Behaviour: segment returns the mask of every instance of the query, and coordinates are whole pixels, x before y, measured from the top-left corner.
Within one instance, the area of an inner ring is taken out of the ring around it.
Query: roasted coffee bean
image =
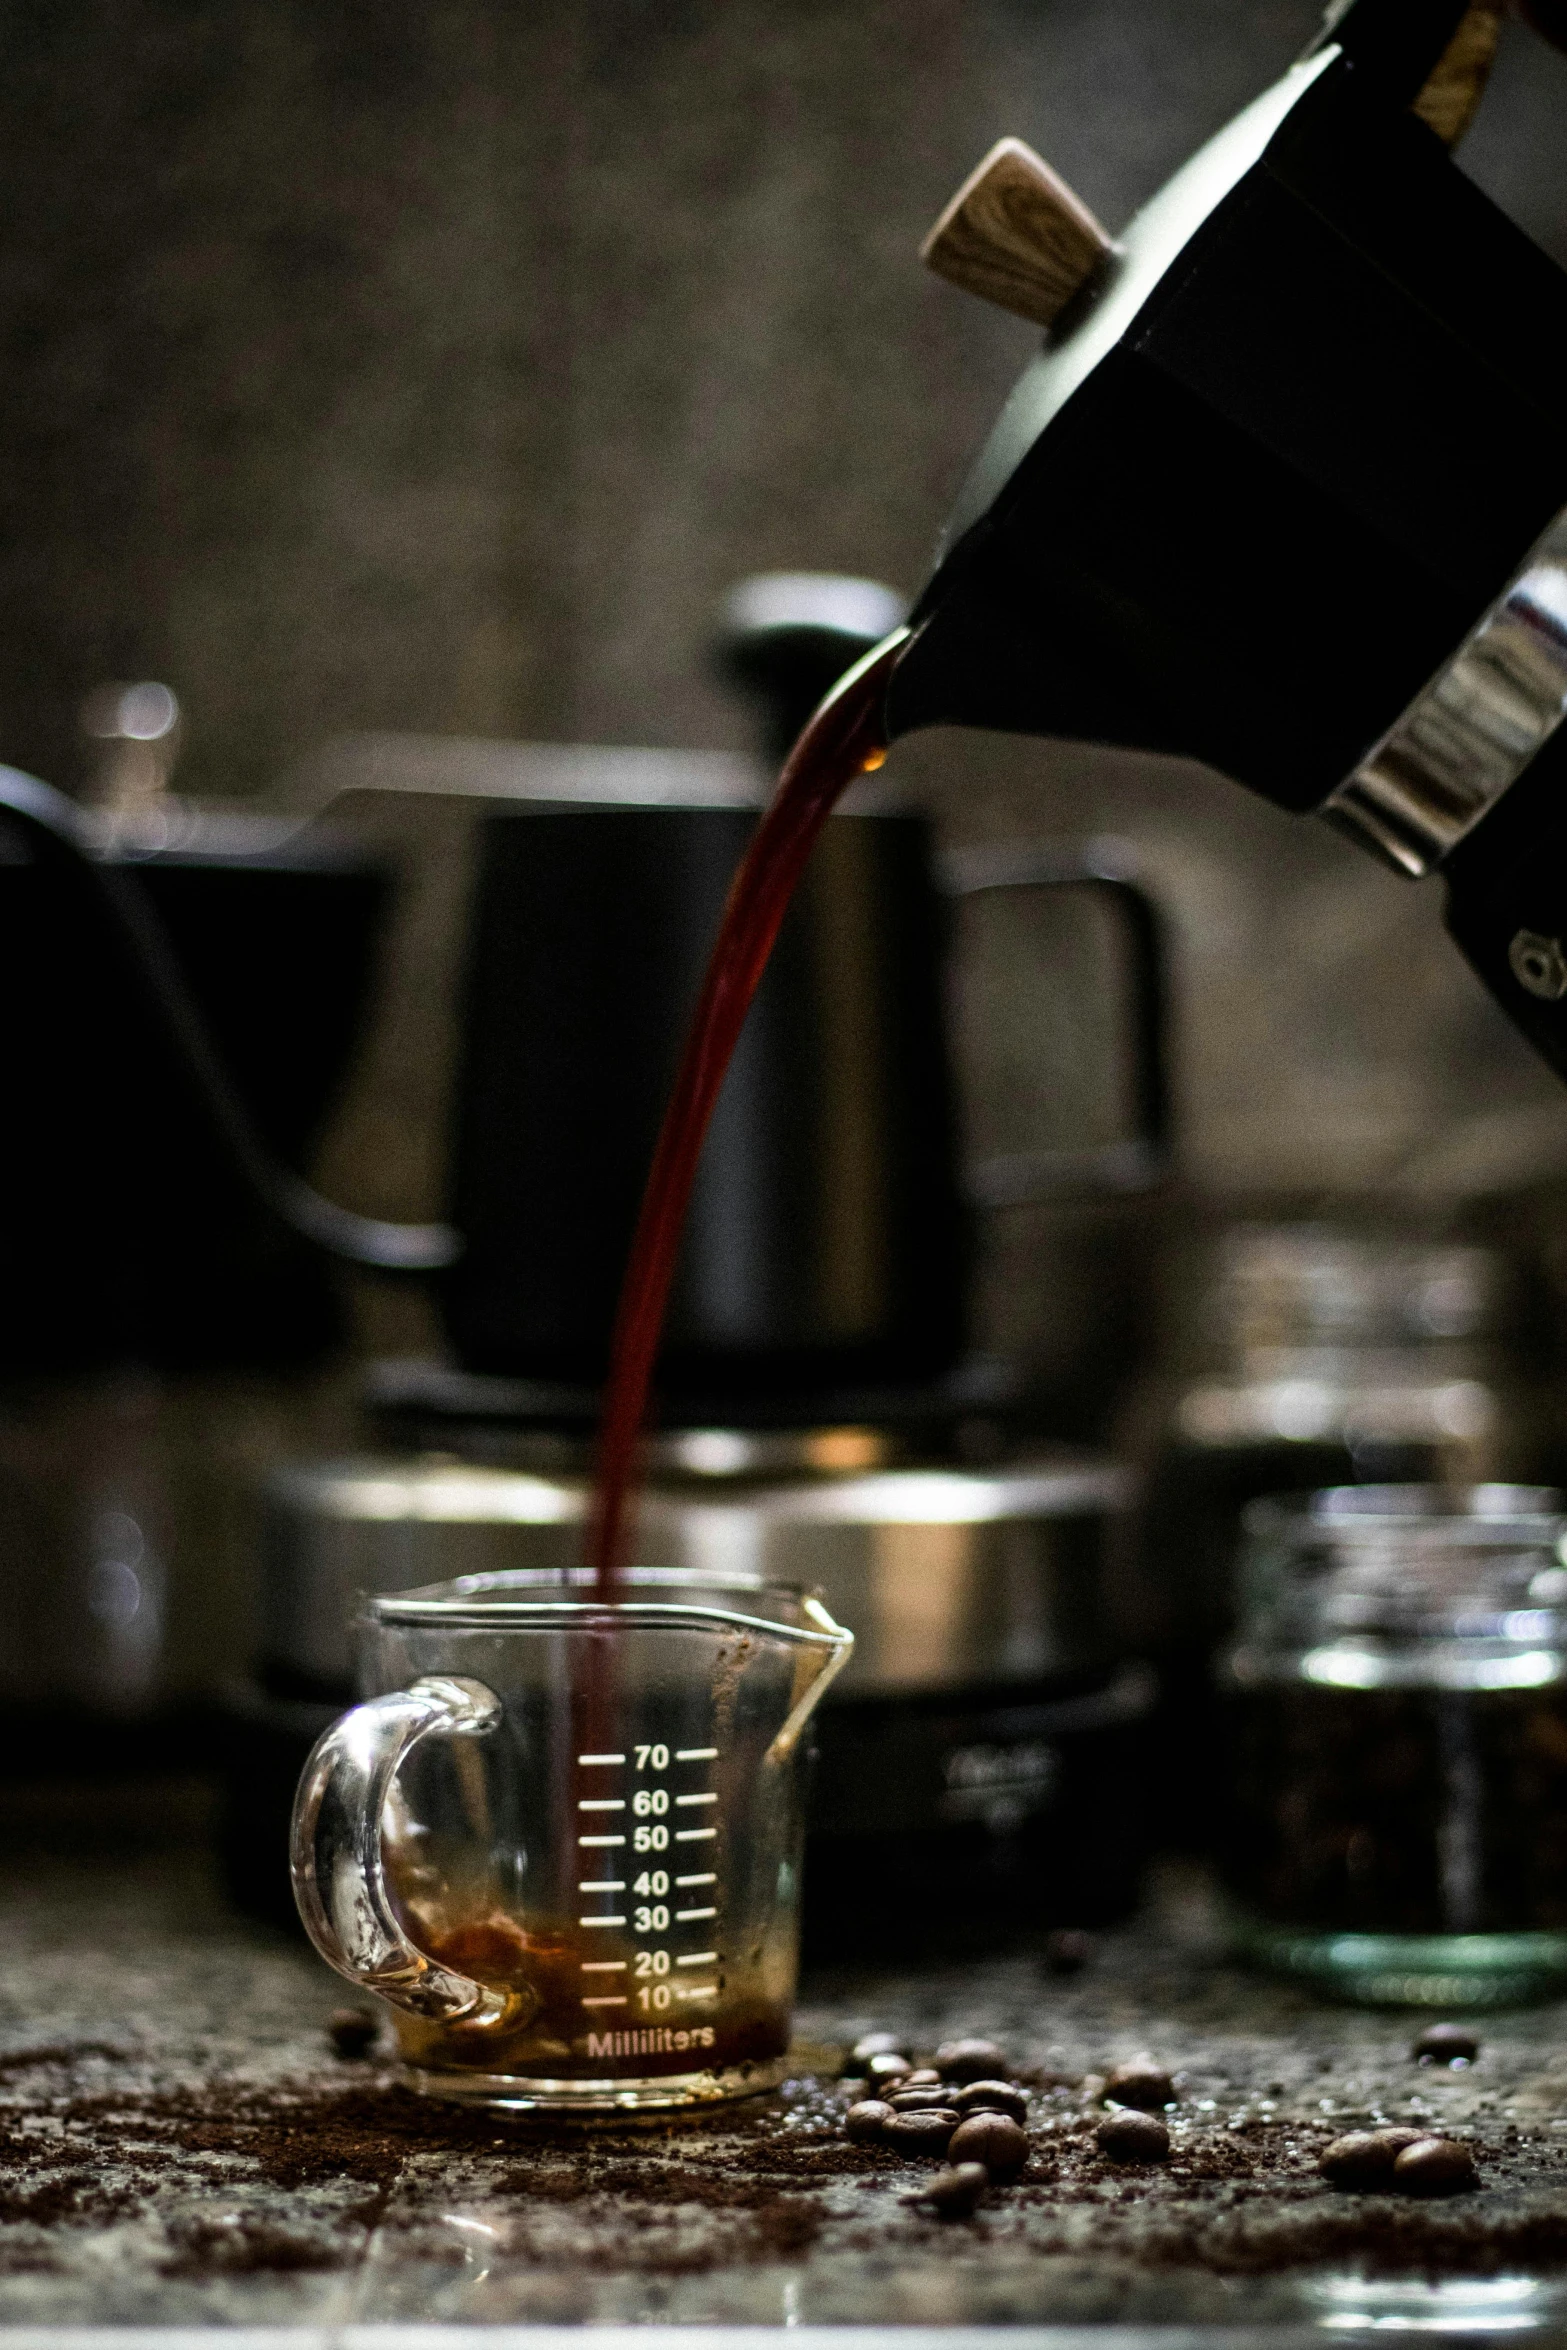
[[[941,2109],[925,2109],[910,2113],[891,2113],[882,2128],[882,2142],[904,2153],[944,2156],[958,2124],[958,2117],[951,2108]]]
[[[864,2069],[873,2058],[890,2055],[902,2058],[906,2063],[910,2061],[903,2039],[899,2036],[886,2032],[872,2032],[861,2037],[854,2045],[850,2053],[849,2069]]]
[[[915,2089],[925,2087],[938,2087],[942,2085],[942,2075],[932,2067],[919,2067],[909,2072],[905,2077],[902,2086],[907,2089]]]
[[[1437,2023],[1430,2026],[1419,2035],[1411,2051],[1413,2058],[1423,2064],[1453,2065],[1472,2062],[1479,2054],[1480,2042],[1476,2034],[1462,2026],[1450,2023]]]
[[[844,2119],[845,2132],[852,2141],[863,2144],[876,2143],[881,2139],[885,2124],[893,2118],[893,2109],[890,2104],[874,2099],[860,2101],[849,2107]]]
[[[1078,1974],[1089,1964],[1094,1954],[1094,1939],[1087,1933],[1075,1930],[1063,1929],[1052,1932],[1047,1938],[1044,1951],[1045,1965],[1050,1973],[1064,1977]]]
[[[1006,2180],[1016,2177],[1028,2160],[1029,2147],[1028,2135],[1019,2122],[1006,2113],[985,2110],[962,2119],[951,2138],[947,2152],[953,2163],[981,2163],[993,2179]]]
[[[1376,2131],[1350,2132],[1331,2142],[1319,2159],[1318,2170],[1336,2186],[1348,2190],[1366,2190],[1385,2187],[1391,2183],[1395,2160],[1404,2147],[1418,2142],[1422,2134],[1414,2129],[1389,2128]]]
[[[1441,2136],[1419,2138],[1399,2152],[1393,2164],[1392,2183],[1396,2191],[1408,2194],[1437,2196],[1463,2191],[1478,2183],[1473,2156],[1464,2144]]]
[[[1146,2058],[1138,2058],[1115,2067],[1106,2075],[1103,2096],[1105,2102],[1153,2113],[1174,2101],[1175,2093],[1169,2073]]]
[[[901,2082],[913,2068],[908,2058],[891,2052],[875,2054],[865,2063],[864,2072],[874,2087],[884,2088]]]
[[[1007,2059],[1001,2048],[992,2041],[976,2038],[964,2038],[945,2043],[936,2050],[934,2062],[942,2078],[949,2081],[962,2083],[1003,2074],[1007,2068]]]
[[[1170,2147],[1169,2133],[1165,2124],[1154,2115],[1136,2109],[1124,2108],[1109,2115],[1098,2127],[1095,2134],[1099,2150],[1112,2161],[1131,2163],[1162,2162],[1168,2158]]]
[[[327,2021],[327,2032],[336,2055],[349,2059],[361,2058],[369,2052],[379,2036],[379,2019],[372,2011],[361,2008],[344,2007],[333,2012]]]
[[[939,2086],[911,2089],[901,2081],[896,2088],[887,2090],[887,2101],[895,2111],[905,2112],[958,2109],[955,2093]]]
[[[962,2115],[981,2110],[1008,2114],[1021,2124],[1027,2117],[1027,2094],[1015,2083],[988,2080],[971,2083],[955,2093],[951,2101]]]
[[[940,2172],[916,2195],[907,2198],[909,2202],[932,2207],[942,2218],[966,2218],[971,2216],[985,2195],[989,2182],[985,2168],[977,2162],[964,2162]]]

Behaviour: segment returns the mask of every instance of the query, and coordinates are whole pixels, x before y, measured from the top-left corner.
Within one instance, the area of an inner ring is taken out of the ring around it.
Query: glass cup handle
[[[350,1709],[320,1737],[305,1766],[293,1807],[290,1872],[300,1917],[317,1951],[341,1976],[416,2015],[446,2022],[491,2023],[508,2012],[508,1996],[440,1966],[410,1941],[392,1906],[386,1880],[383,1819],[399,1767],[418,1742],[428,1735],[479,1736],[501,1720],[501,1702],[481,1681],[454,1676],[431,1676]]]

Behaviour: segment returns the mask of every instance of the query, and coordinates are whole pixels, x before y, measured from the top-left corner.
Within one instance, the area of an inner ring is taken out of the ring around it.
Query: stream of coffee
[[[653,1157],[620,1295],[598,1440],[596,1493],[589,1521],[589,1555],[600,1599],[611,1601],[625,1550],[632,1484],[656,1355],[703,1141],[746,1017],[777,934],[823,824],[851,782],[882,764],[887,746],[882,712],[889,677],[910,637],[901,627],[845,674],[811,719],[784,765],[779,782],[732,884]]]

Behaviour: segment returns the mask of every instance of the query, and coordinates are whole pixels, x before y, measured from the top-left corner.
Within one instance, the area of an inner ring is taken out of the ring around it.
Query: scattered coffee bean
[[[864,2144],[874,2143],[880,2140],[885,2125],[893,2116],[893,2109],[890,2104],[877,2100],[860,2100],[850,2107],[845,2115],[844,2124],[847,2135],[854,2142]]]
[[[905,2112],[940,2110],[956,2110],[956,2098],[953,2092],[939,2086],[909,2089],[906,2082],[900,2082],[896,2087],[887,2091],[887,2101],[894,2111]]]
[[[882,2128],[882,2142],[906,2154],[944,2156],[957,2126],[958,2118],[952,2108],[942,2109],[925,2109],[910,2113],[891,2113]]]
[[[1437,2136],[1420,2138],[1400,2151],[1393,2164],[1392,2183],[1396,2191],[1419,2195],[1445,2195],[1465,2190],[1477,2184],[1475,2164],[1469,2149],[1458,2141]]]
[[[1088,1933],[1062,1928],[1047,1935],[1044,1952],[1045,1964],[1051,1974],[1065,1977],[1079,1973],[1089,1964],[1094,1954],[1094,1940]]]
[[[1424,2030],[1415,2041],[1411,2052],[1414,2059],[1425,2065],[1443,2064],[1450,2066],[1472,2062],[1479,2054],[1480,2042],[1475,2033],[1459,2025],[1448,2023],[1436,2023]]]
[[[1160,2162],[1168,2158],[1170,2147],[1169,2133],[1165,2124],[1154,2115],[1130,2107],[1111,2113],[1098,2127],[1095,2134],[1100,2151],[1113,2161],[1135,2163]]]
[[[913,2068],[908,2058],[890,2051],[874,2055],[865,2062],[864,2071],[873,2085],[883,2087],[902,2081]]]
[[[964,2038],[945,2043],[937,2049],[934,2060],[942,2079],[962,2083],[1003,2074],[1007,2068],[1007,2059],[1001,2048],[992,2041],[976,2038]]]
[[[1347,2190],[1362,2191],[1386,2187],[1391,2184],[1395,2160],[1406,2146],[1419,2142],[1422,2134],[1413,2129],[1390,2128],[1381,2130],[1350,2132],[1333,2141],[1320,2156],[1317,2168],[1333,2185]]]
[[[910,2061],[903,2037],[886,2032],[873,2032],[862,2036],[854,2045],[845,2064],[845,2072],[863,2072],[874,2057],[892,2055]]]
[[[954,2163],[981,2163],[992,2178],[1005,2181],[1016,2177],[1028,2160],[1029,2138],[1019,2122],[1006,2113],[985,2110],[961,2119],[949,2142],[948,2157]]]
[[[932,2067],[919,2067],[909,2072],[905,2077],[903,2087],[910,2089],[942,2085],[942,2075]]]
[[[379,2036],[379,2019],[371,2010],[346,2007],[334,2011],[328,2019],[326,2029],[334,2050],[340,2057],[351,2059],[361,2058],[369,2052]]]
[[[989,2181],[985,2168],[977,2162],[964,2162],[940,2172],[917,2194],[906,2199],[910,2202],[929,2206],[944,2218],[966,2218],[972,2216],[985,2194]]]
[[[1105,2078],[1103,2097],[1105,2101],[1153,2113],[1174,2101],[1175,2093],[1169,2073],[1146,2058],[1139,2058],[1112,2068]]]
[[[1027,2095],[1017,2084],[1001,2081],[979,2081],[967,2085],[954,2094],[951,2101],[962,2116],[977,2111],[990,2111],[1007,2114],[1020,2123],[1027,2119]]]

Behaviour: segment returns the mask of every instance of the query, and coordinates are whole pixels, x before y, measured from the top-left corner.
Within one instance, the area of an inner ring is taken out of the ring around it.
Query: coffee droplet
[[[941,2076],[948,2081],[963,2083],[1004,2073],[1007,2069],[1007,2059],[1002,2049],[993,2041],[977,2038],[961,2038],[944,2044],[937,2049],[934,2062]]]
[[[1476,2168],[1470,2150],[1458,2141],[1435,2136],[1419,2138],[1399,2152],[1393,2164],[1392,2183],[1396,2190],[1408,2194],[1438,2196],[1464,2191],[1477,2184]]]
[[[856,2143],[867,2144],[880,2142],[885,2125],[894,2117],[891,2105],[878,2100],[862,2100],[849,2107],[845,2116],[844,2127],[849,2138]]]
[[[1113,2161],[1131,2163],[1162,2162],[1168,2158],[1170,2147],[1169,2131],[1163,2121],[1151,2114],[1126,2107],[1113,2113],[1098,2126],[1095,2135],[1100,2151]]]
[[[943,2110],[927,2109],[910,2113],[891,2113],[882,2130],[882,2142],[901,2152],[912,2155],[945,2155],[959,2120],[954,2110],[948,2108]]]
[[[1390,2128],[1369,2132],[1350,2132],[1336,2139],[1325,2149],[1318,2162],[1319,2172],[1338,2188],[1362,2191],[1390,2186],[1396,2159],[1406,2146],[1418,2143],[1423,2133],[1413,2129]]]
[[[1476,2034],[1464,2027],[1450,2023],[1436,2023],[1424,2030],[1415,2041],[1411,2052],[1414,2059],[1424,2064],[1444,2064],[1449,2066],[1471,2062],[1479,2055],[1480,2041]]]
[[[921,2191],[907,2199],[912,2203],[931,2206],[942,2218],[964,2218],[972,2216],[985,2194],[989,2181],[985,2168],[977,2162],[964,2162],[940,2172]]]
[[[345,2007],[333,2012],[327,2021],[327,2033],[336,2054],[346,2059],[357,2059],[366,2055],[378,2039],[380,2026],[378,2016],[368,2009]]]
[[[982,2111],[961,2120],[950,2140],[948,2155],[953,2163],[981,2163],[992,2178],[1005,2181],[1017,2177],[1028,2160],[1029,2142],[1026,2132],[1016,2119],[1002,2112]]]
[[[1103,2095],[1105,2101],[1150,2112],[1156,2111],[1174,2101],[1175,2091],[1168,2071],[1146,2058],[1139,2058],[1113,2068],[1105,2079]]]
[[[1094,1939],[1085,1932],[1068,1929],[1058,1929],[1047,1936],[1044,1951],[1045,1964],[1049,1972],[1064,1978],[1079,1973],[1090,1963],[1094,1954]]]

